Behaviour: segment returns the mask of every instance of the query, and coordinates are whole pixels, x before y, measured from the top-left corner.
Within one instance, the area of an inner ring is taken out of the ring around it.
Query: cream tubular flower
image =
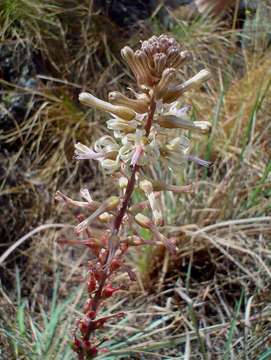
[[[161,204],[159,200],[155,195],[152,184],[149,180],[144,180],[139,183],[139,187],[145,194],[148,199],[152,212],[155,225],[161,226],[164,222],[162,212]]]
[[[163,235],[161,234],[155,225],[149,218],[144,215],[140,213],[139,213],[135,216],[135,220],[141,227],[149,229],[154,234],[155,238],[165,246],[170,252],[175,253],[177,249],[176,245],[169,240]]]
[[[177,73],[176,69],[172,68],[166,68],[163,72],[160,80],[155,89],[155,95],[157,99],[163,98],[168,90],[170,85],[175,81],[176,81],[176,73]]]
[[[194,162],[198,165],[208,168],[212,166],[213,163],[212,162],[201,159],[196,156],[192,155],[187,155],[187,160],[190,161]]]
[[[89,199],[86,200],[88,201],[77,201],[72,199],[61,192],[59,191],[57,191],[55,195],[55,200],[66,203],[68,206],[80,208],[87,208],[92,210],[96,210],[100,205],[100,203]]]
[[[111,103],[101,100],[89,93],[85,92],[79,94],[79,101],[84,104],[90,107],[96,108],[96,109],[110,113],[111,113],[125,120],[130,120],[134,119],[135,115],[134,111],[126,107],[122,106],[112,105]]]
[[[172,104],[167,112],[163,114],[164,118],[160,120],[161,122],[160,126],[167,128],[180,128],[184,129],[191,130],[204,134],[209,133],[212,127],[211,123],[204,121],[196,121],[192,122],[189,114],[192,107],[188,105],[180,108],[178,100]]]
[[[119,170],[120,166],[120,164],[118,160],[106,159],[104,159],[100,161],[100,163],[103,168],[105,172],[110,174],[114,173],[114,172]]]
[[[133,166],[137,161],[139,165],[144,165],[148,157],[146,153],[147,149],[145,133],[145,130],[141,130],[137,129],[135,133],[127,134],[122,140],[123,146],[120,148],[119,153],[120,159],[127,163],[128,161]]]
[[[110,211],[117,207],[117,206],[119,202],[119,198],[114,196],[112,196],[103,203],[86,219],[80,223],[75,227],[75,231],[76,233],[80,233],[86,229],[96,218],[102,214],[107,211]]]
[[[140,114],[145,113],[148,111],[149,101],[148,97],[143,97],[135,99],[131,99],[120,93],[120,92],[115,91],[109,93],[109,100],[112,104],[117,105],[122,105],[127,107],[131,109]]]
[[[122,176],[119,178],[119,188],[122,189],[126,189],[126,188],[128,184],[128,179],[126,177]]]
[[[182,107],[180,107],[180,105],[179,101],[175,101],[177,102],[172,103],[168,111],[163,114],[166,115],[173,115],[177,117],[179,117],[183,119],[190,120],[191,118],[190,113],[192,109],[192,106],[190,105],[186,105]]]
[[[119,151],[119,155],[120,159],[126,163],[130,161],[131,161],[134,152],[134,148],[133,144],[129,143],[127,143],[121,147]]]
[[[187,154],[189,151],[190,147],[190,143],[189,139],[184,136],[180,136],[170,141],[170,143],[166,145],[165,150],[166,148],[165,154],[164,156],[169,159],[172,164],[175,165],[179,165],[183,163],[186,158]]]
[[[94,148],[97,153],[100,153],[104,155],[104,158],[109,159],[116,159],[119,150],[119,146],[116,142],[114,138],[108,135],[105,135],[97,140],[95,143]]]
[[[84,188],[83,187],[80,191],[80,193],[81,197],[89,203],[93,203],[93,200],[90,194],[88,189]]]
[[[197,74],[182,84],[180,85],[180,89],[184,92],[191,89],[192,88],[197,88],[200,86],[205,82],[211,78],[211,74],[208,69],[203,69]]]
[[[135,131],[137,127],[137,122],[133,120],[128,122],[120,118],[116,117],[117,118],[113,118],[107,121],[107,125],[108,129],[125,133],[130,133]]]
[[[82,160],[86,159],[93,160],[100,160],[102,157],[103,159],[103,154],[96,152],[90,148],[85,145],[81,143],[76,143],[75,146],[75,151],[74,156],[76,160]]]
[[[152,183],[154,191],[171,191],[175,193],[190,193],[194,190],[193,189],[192,185],[187,185],[181,186],[169,184],[164,183],[160,181],[154,180]]]
[[[171,115],[167,115],[159,117],[157,121],[160,126],[164,128],[170,128],[168,129],[178,128],[187,130],[191,130],[204,134],[208,133],[211,129],[211,125],[209,122],[203,121],[195,121],[195,122],[188,120],[185,118],[178,117]]]
[[[183,154],[187,154],[190,148],[190,141],[187,137],[183,136],[179,136],[181,137],[177,137],[170,141],[170,142],[167,146],[168,150],[174,152],[178,152]]]
[[[200,72],[190,79],[181,84],[172,87],[167,91],[163,97],[163,101],[166,103],[170,103],[177,100],[183,93],[193,88],[194,89],[199,87],[205,82],[211,78],[211,74],[208,70],[204,69],[200,71]]]

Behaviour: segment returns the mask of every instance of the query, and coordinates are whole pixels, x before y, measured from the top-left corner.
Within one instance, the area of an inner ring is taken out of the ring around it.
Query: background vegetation
[[[193,54],[193,60],[184,68],[184,76],[193,74],[202,67],[210,68],[214,78],[199,92],[190,92],[182,101],[193,105],[195,118],[213,121],[213,131],[193,151],[215,164],[208,172],[188,163],[177,175],[178,182],[198,184],[195,194],[176,197],[167,192],[163,199],[168,224],[182,251],[174,258],[159,248],[156,252],[147,247],[130,253],[130,264],[137,269],[138,280],[130,289],[115,297],[106,312],[126,309],[127,315],[123,321],[106,329],[108,354],[100,355],[98,359],[233,359],[266,360],[271,358],[271,305],[271,271],[270,267],[271,253],[271,174],[271,122],[271,7],[269,1],[260,1],[254,10],[247,9],[243,30],[237,27],[237,12],[222,19],[213,19],[190,12],[184,6],[172,8],[159,5],[143,20],[133,19],[121,24],[112,12],[108,15],[103,7],[94,7],[92,1],[59,0],[1,0],[0,5],[1,42],[0,47],[0,199],[1,210],[0,303],[0,359],[75,359],[68,345],[71,330],[85,296],[83,282],[86,255],[83,251],[60,247],[55,241],[64,231],[51,224],[46,230],[39,225],[73,222],[72,217],[62,213],[53,200],[57,188],[73,195],[84,185],[88,187],[96,198],[103,198],[112,192],[112,182],[103,176],[93,163],[79,165],[72,158],[75,141],[90,144],[105,131],[103,114],[81,107],[77,99],[79,91],[88,89],[104,99],[111,90],[125,90],[132,82],[131,76],[121,61],[119,51],[125,44],[134,45],[153,34],[170,33]],[[21,237],[31,231],[31,236]]]

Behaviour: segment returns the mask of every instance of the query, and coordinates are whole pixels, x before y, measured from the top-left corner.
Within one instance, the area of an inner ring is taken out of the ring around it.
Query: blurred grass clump
[[[118,50],[126,43],[132,44],[153,34],[171,33],[196,59],[184,71],[184,78],[204,67],[211,69],[214,78],[196,97],[192,90],[182,101],[193,105],[195,119],[212,121],[214,128],[202,147],[193,149],[195,153],[214,162],[212,169],[203,170],[189,164],[177,174],[165,174],[178,182],[195,183],[195,194],[176,197],[166,192],[163,199],[170,234],[176,238],[182,251],[173,259],[165,251],[146,248],[144,254],[134,251],[129,260],[132,266],[138,268],[138,282],[132,289],[109,306],[107,312],[125,307],[128,315],[119,326],[112,326],[107,330],[109,354],[99,357],[106,359],[191,359],[195,358],[264,360],[270,358],[271,273],[270,269],[271,197],[271,124],[271,57],[270,38],[271,8],[268,1],[260,1],[252,13],[248,9],[243,29],[236,29],[237,13],[224,19],[216,19],[185,11],[182,6],[173,10],[166,6],[158,7],[151,17],[130,28],[120,28],[90,1],[4,0],[0,3],[1,42],[0,47],[0,156],[1,252],[34,227],[44,222],[53,223],[61,220],[53,201],[54,191],[59,188],[66,189],[73,195],[83,185],[88,187],[96,197],[105,197],[113,188],[93,164],[77,166],[72,158],[74,142],[90,143],[102,133],[104,120],[97,112],[82,110],[76,98],[81,89],[90,89],[102,97],[111,89],[129,87],[130,75],[121,64]],[[1,266],[0,356],[4,359],[73,359],[72,354],[67,346],[71,320],[77,313],[77,305],[82,302],[83,288],[78,284],[82,275],[80,265],[87,260],[84,252],[70,250],[60,251],[54,240],[60,235],[51,229],[35,236],[13,251]]]

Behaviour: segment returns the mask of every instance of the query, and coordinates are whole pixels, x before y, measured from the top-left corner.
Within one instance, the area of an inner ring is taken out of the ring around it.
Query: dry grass
[[[166,193],[163,197],[166,218],[169,224],[164,231],[178,240],[180,251],[176,257],[171,257],[161,249],[154,250],[148,247],[131,252],[129,260],[132,266],[137,268],[138,280],[128,291],[118,295],[104,312],[109,312],[126,309],[127,317],[121,322],[106,329],[108,353],[98,359],[229,359],[266,360],[271,357],[270,343],[271,257],[270,239],[271,227],[270,99],[271,95],[270,51],[267,46],[265,26],[268,7],[264,11],[259,7],[254,26],[252,21],[244,35],[249,46],[243,49],[237,47],[234,41],[239,35],[236,31],[206,19],[195,19],[190,23],[182,21],[177,14],[170,14],[170,32],[192,50],[194,59],[200,59],[185,69],[185,73],[196,72],[195,65],[212,68],[213,80],[199,93],[189,93],[183,101],[193,104],[196,118],[213,120],[213,132],[200,146],[195,141],[195,152],[212,160],[214,164],[210,170],[201,170],[190,164],[177,175],[168,174],[172,181],[195,184],[195,194],[178,197]],[[29,224],[39,224],[43,218],[49,224],[70,219],[60,219],[58,211],[51,208],[53,193],[59,187],[76,192],[83,182],[94,190],[96,196],[103,196],[110,184],[107,179],[101,193],[100,186],[102,179],[95,169],[73,167],[72,153],[74,141],[90,142],[103,131],[99,114],[84,113],[76,101],[78,90],[97,84],[95,91],[105,97],[104,87],[108,84],[109,89],[129,85],[129,78],[125,70],[121,68],[111,38],[100,30],[98,16],[92,14],[87,1],[75,8],[83,43],[72,49],[74,29],[68,27],[69,13],[55,2],[52,10],[57,19],[53,25],[63,29],[61,43],[69,43],[67,62],[48,56],[52,73],[39,78],[39,89],[26,89],[2,81],[4,92],[11,95],[23,92],[30,92],[30,111],[17,126],[2,132],[0,136],[8,152],[0,154],[3,169],[1,193],[4,209],[3,228],[8,239],[5,247],[9,246],[29,229]],[[85,252],[66,248],[62,249],[54,242],[61,232],[52,228],[34,235],[31,244],[29,238],[6,258],[1,293],[0,340],[3,344],[0,353],[3,359],[74,359],[67,344],[70,330],[83,302],[82,267],[87,260]],[[11,30],[21,38],[26,36],[45,54],[53,54],[52,47],[45,50],[44,35],[32,41],[30,27],[23,35],[13,26],[9,25],[2,34],[3,40],[9,39]],[[134,43],[140,36],[165,30],[155,16],[139,30],[129,42]],[[97,20],[88,28],[88,15]],[[121,275],[117,282],[126,281]],[[106,55],[101,61],[101,53]]]
[[[3,67],[0,81],[1,85],[1,113],[4,114],[3,127],[0,134],[1,152],[0,192],[3,215],[1,219],[1,235],[4,247],[27,232],[29,228],[43,222],[55,213],[51,195],[61,186],[69,184],[78,190],[84,181],[93,189],[103,180],[95,167],[89,170],[87,166],[76,167],[73,160],[73,146],[76,141],[89,143],[101,134],[104,120],[98,113],[84,113],[77,100],[78,94],[82,89],[90,88],[103,95],[104,84],[114,79],[114,65],[107,41],[106,31],[101,28],[101,17],[93,11],[89,1],[85,1],[78,5],[76,1],[67,2],[64,6],[60,6],[58,1],[29,1],[6,0],[1,3],[0,12],[1,34],[2,39],[1,50],[9,56],[3,63],[11,63],[12,71]]]

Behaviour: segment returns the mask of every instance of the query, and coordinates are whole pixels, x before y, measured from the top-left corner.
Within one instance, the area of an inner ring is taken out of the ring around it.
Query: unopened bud
[[[125,189],[127,187],[128,183],[128,179],[126,177],[122,176],[119,178],[119,188],[121,189]]]
[[[74,351],[78,353],[82,350],[82,344],[80,340],[76,338],[75,337],[71,345],[71,346],[73,350]]]
[[[133,72],[135,76],[137,72],[137,67],[135,63],[135,54],[133,50],[128,46],[126,46],[121,50],[121,54],[123,58],[127,63]]]
[[[140,236],[133,235],[132,236],[128,236],[126,240],[125,240],[129,247],[130,246],[138,246],[144,244],[144,240],[139,237]]]
[[[89,340],[83,340],[83,347],[85,351],[87,351],[91,349],[91,344]]]
[[[89,294],[90,293],[91,293],[96,290],[96,282],[95,278],[93,274],[91,274],[89,278],[87,284]]]
[[[142,180],[141,182],[140,180],[139,187],[139,188],[145,192],[145,193],[149,193],[153,191],[153,187],[151,182],[148,180]]]
[[[118,206],[120,200],[119,197],[115,196],[111,196],[110,198],[106,200],[106,208],[109,212],[110,211],[114,209]]]
[[[194,76],[180,85],[180,86],[184,92],[192,88],[196,88],[200,86],[205,82],[211,78],[211,74],[209,70],[205,69],[199,71],[199,73]]]
[[[109,223],[111,220],[112,222],[112,220],[114,216],[111,214],[107,212],[106,212],[102,214],[97,218],[103,223]]]
[[[153,224],[151,220],[147,217],[144,215],[140,213],[139,213],[135,216],[135,220],[141,227],[149,229],[151,228]]]
[[[96,315],[97,315],[95,311],[88,311],[86,314],[87,317],[92,320],[95,319]]]
[[[96,346],[92,346],[89,350],[88,348],[87,355],[88,357],[93,358],[97,356],[98,352],[98,350]]]
[[[78,325],[80,332],[81,330],[82,335],[84,335],[88,332],[89,320],[85,318],[83,320],[82,318],[79,322],[79,325]]]
[[[139,85],[141,85],[152,86],[157,80],[151,73],[149,66],[149,62],[147,56],[143,51],[139,50],[135,52],[130,48],[130,47],[126,46],[121,50],[121,54],[124,59],[128,64],[135,76]]]
[[[119,288],[113,288],[110,284],[106,286],[105,287],[102,292],[102,297],[104,298],[108,298],[112,296],[115,292],[119,290]]]
[[[84,313],[87,313],[89,310],[90,312],[90,310],[92,306],[92,299],[89,298],[86,302],[83,309]]]
[[[113,259],[110,266],[110,271],[112,272],[120,268],[122,264],[120,260],[116,259]]]
[[[103,270],[99,269],[94,269],[94,275],[97,281],[101,281],[101,280],[103,276]]]

